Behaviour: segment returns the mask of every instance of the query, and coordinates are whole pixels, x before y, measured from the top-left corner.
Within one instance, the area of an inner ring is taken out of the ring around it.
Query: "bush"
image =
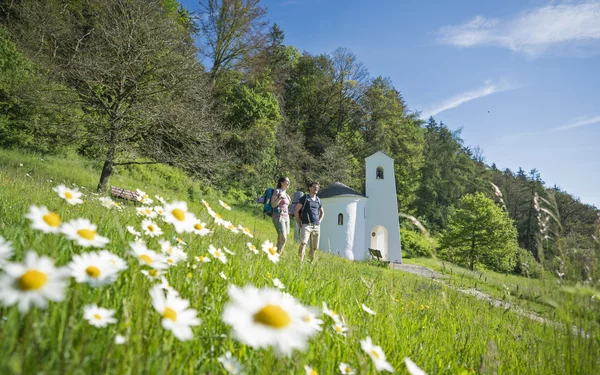
[[[535,259],[533,255],[528,249],[518,248],[517,257],[517,263],[513,273],[526,277],[535,278],[539,278],[541,274],[542,267]]]
[[[422,233],[413,231],[413,230],[402,228],[400,230],[402,250],[402,255],[404,258],[423,257],[432,257],[435,252],[435,246],[432,240],[428,240]]]

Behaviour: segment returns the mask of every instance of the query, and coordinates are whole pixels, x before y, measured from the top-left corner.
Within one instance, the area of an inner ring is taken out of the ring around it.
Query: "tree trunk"
[[[474,269],[475,250],[475,231],[473,230],[472,234],[472,238],[470,260],[470,270],[473,271]]]
[[[108,143],[108,148],[105,161],[103,167],[100,178],[98,186],[98,191],[101,192],[105,191],[113,171],[114,161],[116,153],[116,141],[117,135],[115,129],[111,129],[109,142]]]

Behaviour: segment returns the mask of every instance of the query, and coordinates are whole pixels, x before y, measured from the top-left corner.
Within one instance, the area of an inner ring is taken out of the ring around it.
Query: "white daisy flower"
[[[295,349],[304,349],[311,334],[303,323],[302,318],[306,309],[292,297],[286,297],[276,289],[266,288],[260,290],[252,286],[245,286],[244,288],[230,287],[228,293],[231,300],[224,306],[223,321],[232,327],[237,340],[254,348],[262,348],[272,346],[279,354],[288,355]]]
[[[285,288],[284,284],[277,278],[273,279],[272,280],[274,286],[281,290]]]
[[[58,193],[59,197],[63,198],[66,202],[72,205],[81,204],[85,202],[81,199],[82,193],[76,188],[72,189],[65,186],[61,184],[52,190]]]
[[[207,201],[206,202],[203,198],[201,201],[201,202],[205,207],[210,208],[210,206]]]
[[[225,280],[228,280],[228,278],[222,271],[219,273],[220,277],[221,277]]]
[[[253,245],[253,244],[249,242],[248,244],[247,242],[247,246],[251,252],[252,251],[254,254],[258,254],[259,252],[255,245]]]
[[[232,356],[231,352],[227,351],[224,355],[217,358],[218,361],[222,364],[226,371],[230,374],[241,374],[242,369],[242,365],[241,364],[236,358],[232,357]]]
[[[71,271],[71,276],[79,283],[87,282],[90,286],[95,287],[111,284],[117,279],[118,271],[108,259],[99,252],[88,252],[90,253],[75,254],[68,266]]]
[[[207,235],[211,233],[211,232],[207,227],[206,229],[206,224],[198,219],[196,219],[195,223],[194,221],[192,232],[202,237]]]
[[[223,250],[227,253],[231,255],[235,255],[235,252],[234,252],[230,250],[225,247],[223,247]]]
[[[161,247],[161,251],[166,255],[170,255],[174,250],[174,249],[178,248],[177,246],[173,246],[168,240],[160,240],[159,243]]]
[[[148,205],[153,203],[153,200],[149,198],[149,195],[145,192],[139,189],[136,189],[136,191],[138,195],[137,199],[143,204],[147,204]]]
[[[133,226],[127,226],[126,228],[129,233],[140,238],[141,234],[138,230],[137,232]]]
[[[119,334],[118,333],[115,337],[114,341],[116,345],[121,345],[125,343],[126,341],[125,337]]]
[[[15,263],[7,263],[4,268],[4,273],[0,275],[0,300],[4,306],[11,306],[18,303],[18,308],[21,313],[27,312],[32,305],[42,308],[46,308],[48,304],[48,300],[57,302],[63,300],[65,296],[65,289],[68,285],[69,270],[65,267],[55,268],[54,263],[50,258],[44,256],[38,257],[37,253],[33,251],[27,251],[23,264]]]
[[[0,270],[4,265],[9,258],[11,258],[14,252],[11,241],[6,241],[1,235],[0,238]]]
[[[204,262],[206,263],[211,261],[209,257],[207,256],[196,256],[195,259],[198,262]]]
[[[342,335],[342,336],[346,336],[346,331],[347,333],[348,329],[342,322],[338,322],[334,324],[333,323],[332,327],[336,333]]]
[[[79,218],[63,224],[61,228],[62,233],[66,235],[70,239],[77,242],[81,247],[102,247],[108,243],[109,243],[109,239],[98,234],[96,225],[91,223],[88,219]]]
[[[219,204],[226,209],[230,211],[231,211],[231,207],[227,204],[221,200],[219,200]]]
[[[138,216],[147,217],[152,219],[157,217],[158,215],[159,214],[150,207],[146,206],[141,206],[143,207],[137,207],[136,210],[136,215]]]
[[[354,375],[355,373],[354,369],[351,368],[348,364],[341,362],[339,365],[339,367],[341,374],[348,375]]]
[[[227,263],[227,259],[225,253],[220,249],[215,248],[211,243],[208,250],[210,254],[214,257],[218,259],[223,263]]]
[[[228,229],[233,233],[236,234],[240,233],[240,231],[233,223],[226,221],[224,221],[222,225]]]
[[[161,206],[155,206],[153,209],[158,215],[162,217],[164,214],[164,208]]]
[[[169,266],[174,266],[178,264],[179,262],[183,261],[187,261],[188,256],[187,255],[183,250],[177,247],[175,247],[169,255],[167,255],[166,261]]]
[[[115,268],[117,272],[119,272],[127,269],[128,265],[126,261],[115,254],[107,250],[102,250],[98,253],[107,260],[113,268]]]
[[[99,197],[98,200],[102,203],[100,204],[106,208],[111,209],[116,207],[115,204],[115,202],[109,197]]]
[[[215,223],[219,225],[223,225],[224,221],[224,220],[220,214],[218,214],[211,209],[211,208],[207,206],[207,210],[209,214],[214,220]]]
[[[152,269],[147,270],[143,270],[141,271],[146,277],[152,281],[156,280],[160,280],[161,278],[165,273],[165,271],[152,268]]]
[[[188,211],[187,203],[183,201],[173,201],[175,202],[164,204],[164,213],[163,217],[164,221],[173,225],[177,233],[191,232],[196,221],[195,215]]]
[[[155,195],[155,198],[164,205],[166,202],[164,198],[158,195]]]
[[[145,244],[138,242],[130,242],[131,254],[136,257],[141,265],[146,265],[152,268],[157,269],[164,269],[168,267],[165,256],[147,248]]]
[[[94,304],[92,305],[86,305],[84,308],[84,317],[88,322],[89,324],[99,328],[105,327],[109,324],[118,322],[113,316],[115,314],[115,310],[112,310],[99,307]]]
[[[364,340],[360,340],[361,347],[372,359],[377,371],[386,370],[384,371],[394,372],[394,369],[389,362],[386,361],[386,356],[381,347],[373,345],[371,338],[368,337]]]
[[[164,290],[175,295],[179,295],[179,294],[172,286],[166,278],[167,277],[162,276],[161,279],[161,283],[159,284],[158,285]]]
[[[177,339],[181,341],[189,340],[193,338],[193,334],[190,327],[199,325],[200,321],[197,317],[197,311],[194,309],[188,309],[189,305],[189,301],[183,299],[172,293],[167,293],[166,299],[163,291],[159,285],[155,285],[150,291],[153,306],[158,313],[162,316],[162,325],[164,329],[171,330]]]
[[[279,261],[280,255],[277,251],[277,248],[271,241],[267,240],[262,244],[262,248],[263,252],[267,253],[268,257],[273,263],[277,263]]]
[[[404,361],[407,369],[410,375],[427,375],[425,371],[424,371],[415,364],[410,358],[406,357],[405,356]]]
[[[336,322],[336,323],[341,322],[341,319],[339,315],[335,311],[331,310],[328,308],[326,303],[324,301],[323,304],[323,313],[328,316]]]
[[[377,313],[371,309],[364,304],[362,304],[362,309],[366,312],[371,315],[375,315]]]
[[[251,238],[253,238],[254,237],[249,228],[245,227],[240,224],[238,227],[239,231],[240,231],[244,234]]]
[[[305,374],[306,375],[319,375],[318,371],[317,371],[313,368],[307,365],[304,366]]]
[[[317,316],[317,312],[314,311],[313,308],[306,308],[305,312],[302,315],[302,320],[305,325],[306,329],[310,332],[317,331],[322,331],[321,323],[322,324],[323,324],[323,320],[319,319]]]
[[[59,215],[55,213],[50,211],[44,206],[40,207],[31,204],[29,211],[25,216],[27,218],[32,221],[31,228],[42,231],[46,233],[60,233],[60,228],[61,220]]]
[[[150,219],[146,219],[141,222],[142,229],[145,235],[147,235],[151,237],[156,237],[162,235],[163,233],[162,229],[154,222]]]
[[[181,238],[177,237],[175,239],[179,246],[180,245],[185,246],[186,244]]]

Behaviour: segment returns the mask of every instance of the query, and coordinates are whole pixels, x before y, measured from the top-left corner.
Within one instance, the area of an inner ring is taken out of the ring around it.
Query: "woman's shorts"
[[[273,217],[272,220],[276,230],[278,234],[283,234],[286,239],[290,232],[290,222],[289,217],[284,217],[286,218],[279,216],[281,217]]]

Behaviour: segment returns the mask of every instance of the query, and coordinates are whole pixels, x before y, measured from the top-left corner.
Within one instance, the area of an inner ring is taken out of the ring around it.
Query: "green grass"
[[[98,164],[76,158],[39,158],[14,152],[0,151],[0,234],[15,244],[14,262],[20,262],[27,248],[52,257],[58,266],[67,264],[74,254],[89,251],[58,235],[45,234],[32,230],[24,216],[31,204],[44,205],[58,213],[64,221],[80,217],[89,218],[110,241],[106,248],[127,260],[129,265],[114,284],[98,289],[72,280],[64,302],[50,304],[47,310],[33,309],[21,315],[15,307],[0,306],[0,374],[77,374],[100,373],[131,374],[226,373],[216,359],[228,350],[241,361],[247,374],[300,374],[308,364],[323,374],[339,373],[339,362],[349,363],[360,374],[375,373],[371,359],[360,348],[359,341],[369,335],[375,344],[381,346],[398,373],[406,373],[402,358],[409,357],[429,374],[486,373],[511,374],[600,374],[598,328],[591,321],[571,314],[568,308],[556,318],[563,326],[544,325],[456,291],[452,288],[409,274],[350,261],[319,252],[314,263],[298,263],[295,245],[289,244],[280,263],[272,264],[263,253],[255,255],[246,249],[247,237],[216,227],[199,200],[204,198],[228,220],[251,228],[256,237],[251,241],[258,246],[266,239],[275,240],[275,233],[269,220],[263,220],[258,205],[225,200],[233,206],[232,212],[221,210],[215,194],[200,195],[208,190],[174,172],[169,182],[153,172],[116,175],[111,184],[129,189],[139,188],[166,198],[187,200],[191,210],[208,223],[215,233],[201,238],[184,234],[190,267],[183,263],[169,269],[167,277],[171,285],[197,310],[202,323],[193,329],[195,339],[182,343],[160,325],[160,317],[152,307],[148,292],[152,283],[140,273],[141,267],[128,253],[128,243],[133,238],[125,229],[126,224],[138,227],[142,218],[136,217],[133,204],[126,204],[123,212],[108,210],[92,199],[100,168]],[[311,339],[305,352],[296,351],[289,357],[279,357],[270,349],[255,350],[235,340],[229,327],[220,320],[229,285],[267,287],[272,285],[270,277],[280,279],[286,286],[285,290],[304,304],[320,308],[323,301],[343,316],[350,329],[345,338],[333,332],[331,319],[324,317],[323,331]],[[83,306],[92,303],[116,310],[117,323],[104,328],[93,328],[82,318]],[[194,255],[206,254],[209,243],[235,251],[226,265],[215,261],[192,268]],[[68,206],[51,189],[60,183],[79,185],[86,195],[84,205]],[[564,295],[556,304],[576,304],[578,300]],[[122,334],[128,341],[123,345],[114,345],[115,334]],[[589,333],[589,337],[576,334],[570,328],[573,324]],[[362,302],[378,314],[371,317],[361,309]],[[163,223],[166,239],[175,237],[174,231]],[[158,249],[158,239],[145,239],[150,248]],[[218,272],[224,272],[230,280],[223,280]],[[135,176],[144,176],[141,182]]]

